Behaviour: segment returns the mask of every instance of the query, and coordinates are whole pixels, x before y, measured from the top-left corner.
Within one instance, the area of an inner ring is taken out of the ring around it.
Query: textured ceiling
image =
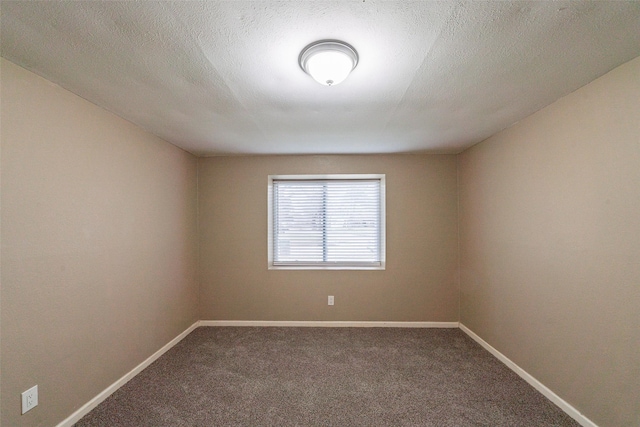
[[[64,1],[1,1],[1,55],[196,155],[433,152],[457,152],[490,136],[640,54],[640,2],[570,1],[319,1]],[[339,86],[327,87],[316,83],[299,68],[297,61],[301,48],[314,41],[327,38],[344,40],[356,48],[361,60],[351,76]]]

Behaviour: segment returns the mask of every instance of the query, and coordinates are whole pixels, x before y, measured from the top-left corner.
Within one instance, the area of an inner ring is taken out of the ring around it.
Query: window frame
[[[297,175],[268,175],[268,243],[268,269],[272,270],[386,270],[386,191],[385,174],[299,174]],[[352,264],[345,263],[335,264],[319,264],[315,263],[303,264],[299,263],[293,264],[274,264],[274,219],[273,182],[282,180],[299,181],[330,180],[380,180],[380,185],[379,198],[380,196],[379,242],[380,260],[379,264],[366,264],[355,262]]]

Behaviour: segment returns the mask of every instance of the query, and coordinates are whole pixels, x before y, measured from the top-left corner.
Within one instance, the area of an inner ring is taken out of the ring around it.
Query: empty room
[[[640,1],[1,1],[0,14],[0,424],[4,427],[175,426],[640,426]]]

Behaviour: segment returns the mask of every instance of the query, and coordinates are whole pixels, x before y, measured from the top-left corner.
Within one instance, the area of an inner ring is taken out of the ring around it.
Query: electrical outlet
[[[329,295],[328,298],[328,304],[329,306],[333,306],[334,304],[334,297],[333,295]]]
[[[38,405],[38,386],[36,385],[21,394],[22,398],[22,415],[33,408]]]

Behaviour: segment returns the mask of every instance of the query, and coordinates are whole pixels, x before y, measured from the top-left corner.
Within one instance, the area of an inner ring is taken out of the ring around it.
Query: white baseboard
[[[590,420],[571,405],[561,398],[547,387],[503,354],[489,344],[460,322],[459,328],[493,355],[537,390],[584,427],[598,427],[595,423]]]
[[[57,427],[70,427],[72,426],[108,397],[156,360],[179,342],[196,328],[199,326],[199,322],[196,322],[188,328],[129,372],[108,387],[81,407],[67,418],[57,425]]]
[[[458,322],[410,322],[378,321],[251,321],[229,320],[201,320],[198,326],[242,326],[265,327],[362,327],[378,327],[401,328],[458,328]]]

